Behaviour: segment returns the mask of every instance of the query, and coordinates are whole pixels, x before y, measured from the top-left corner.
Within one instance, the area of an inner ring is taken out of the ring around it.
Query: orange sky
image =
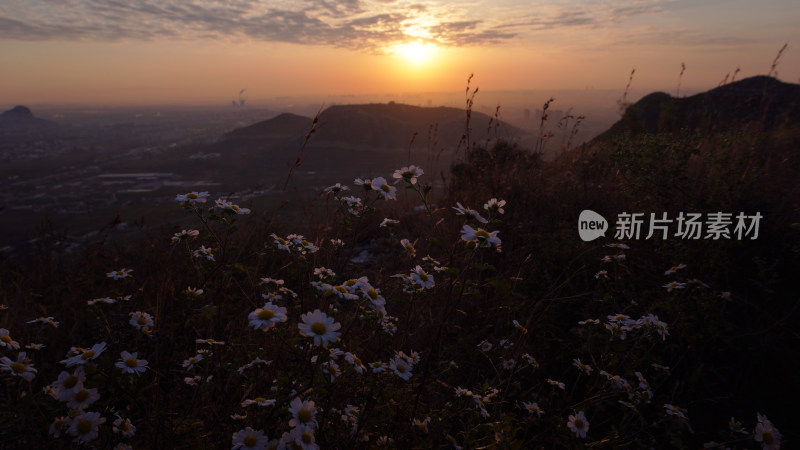
[[[778,64],[778,76],[785,81],[800,82],[800,19],[795,0],[707,0],[702,2],[683,0],[527,1],[514,0],[455,2],[388,0],[355,0],[286,2],[249,0],[160,2],[153,0],[79,0],[57,3],[40,0],[6,0],[0,4],[0,57],[3,75],[0,85],[0,105],[77,103],[128,104],[228,104],[245,87],[250,104],[267,102],[277,97],[462,91],[470,72],[482,90],[623,89],[632,68],[636,68],[635,89],[677,91],[681,62],[688,66],[681,82],[683,89],[710,89],[739,67],[737,78],[769,73],[771,63],[784,43],[790,44]]]

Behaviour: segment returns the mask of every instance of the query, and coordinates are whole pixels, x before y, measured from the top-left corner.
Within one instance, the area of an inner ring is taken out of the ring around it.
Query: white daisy
[[[118,270],[112,271],[106,274],[107,278],[112,278],[116,280],[118,279],[122,279],[132,277],[131,273],[134,270],[130,269],[123,268]]]
[[[139,330],[148,330],[153,327],[154,323],[152,316],[149,313],[138,311],[133,312],[129,313],[130,318],[128,323]]]
[[[393,178],[396,179],[395,184],[400,181],[405,181],[413,185],[417,183],[417,178],[425,173],[421,168],[414,165],[411,165],[394,171]]]
[[[19,350],[20,344],[16,341],[11,338],[9,330],[4,328],[0,328],[0,347],[5,347],[14,350]]]
[[[434,287],[435,283],[434,279],[432,275],[425,272],[421,266],[417,265],[412,271],[410,275],[411,280],[422,288],[425,289],[429,289]]]
[[[288,320],[287,313],[287,308],[278,306],[270,302],[268,302],[262,307],[255,310],[248,315],[249,324],[256,329],[259,329],[266,332],[276,324],[280,322],[284,322]]]
[[[106,350],[106,345],[105,341],[100,343],[96,344],[91,348],[87,349],[72,347],[68,355],[68,359],[59,361],[69,367],[85,364],[91,360],[95,359]]]
[[[14,376],[19,376],[30,382],[34,378],[37,371],[33,366],[33,365],[26,356],[26,352],[19,352],[16,361],[4,356],[5,357],[0,358],[0,370],[9,372]]]
[[[573,359],[573,365],[587,375],[589,375],[593,370],[593,368],[589,365],[585,364],[580,361],[580,359]]]
[[[578,437],[582,438],[586,438],[586,434],[589,428],[589,422],[586,418],[583,411],[579,411],[576,415],[569,415],[567,425],[574,434]]]
[[[504,210],[503,208],[506,204],[506,200],[499,200],[495,198],[492,198],[486,202],[483,207],[487,211],[492,212],[496,212],[499,214],[504,214]]]
[[[397,224],[401,222],[398,220],[388,218],[384,218],[379,227],[383,227],[392,226]]]
[[[97,438],[100,424],[105,423],[106,419],[101,416],[99,412],[81,412],[71,420],[67,432],[71,435],[75,437],[75,441],[79,443],[87,443]]]
[[[137,360],[138,352],[130,353],[126,351],[122,351],[120,354],[121,359],[115,363],[116,367],[121,369],[123,373],[134,374],[139,375],[147,370],[147,365],[149,363],[145,360]]]
[[[405,380],[409,380],[412,375],[412,368],[409,364],[405,359],[396,357],[391,360],[389,364],[389,368],[394,371],[396,375],[397,375]]]
[[[201,192],[192,192],[185,194],[178,194],[175,199],[176,201],[181,202],[185,204],[205,203],[209,195],[207,191]]]
[[[378,192],[385,200],[396,199],[396,194],[397,188],[393,186],[389,185],[385,178],[381,177],[378,177],[372,180],[371,185],[372,189]]]
[[[130,438],[134,436],[136,431],[136,427],[132,424],[129,418],[123,418],[118,414],[116,414],[117,419],[113,423],[113,432],[122,434],[125,438]]]
[[[523,402],[523,405],[526,410],[531,414],[535,414],[539,417],[540,417],[544,414],[544,410],[542,410],[536,402]]]
[[[686,415],[686,410],[685,410],[674,405],[665,403],[664,406],[667,414],[675,416],[683,420],[688,420],[688,417]]]
[[[249,426],[232,434],[232,450],[245,449],[267,449],[268,437],[264,435],[263,431],[259,430],[254,430]]]
[[[336,184],[325,188],[323,192],[327,194],[330,193],[338,194],[340,192],[344,191],[349,190],[349,187],[341,184],[342,183],[336,183]]]
[[[232,212],[238,215],[250,214],[251,210],[247,208],[243,208],[229,201],[221,199],[217,199],[215,202],[215,206],[221,209]]]
[[[758,424],[756,426],[754,432],[754,439],[758,442],[762,443],[762,450],[775,450],[780,448],[781,444],[782,435],[774,426],[768,418],[764,415],[757,413]]]
[[[94,388],[88,389],[84,387],[76,391],[67,399],[66,404],[68,408],[79,410],[83,410],[90,405],[99,399],[100,397],[98,390]]]
[[[298,325],[301,335],[312,338],[315,345],[320,345],[327,348],[328,343],[336,341],[341,333],[336,331],[341,328],[341,324],[335,322],[333,318],[328,316],[316,308],[313,312],[307,313],[301,315],[301,321]]]
[[[171,238],[171,243],[176,243],[185,240],[197,238],[199,235],[199,230],[182,230],[182,231],[174,234]]]
[[[183,361],[182,366],[188,370],[190,370],[198,363],[204,359],[203,354],[199,353]]]
[[[215,257],[212,248],[206,247],[203,245],[198,249],[193,251],[193,255],[195,258],[199,258],[203,257],[210,261],[215,261]]]
[[[484,224],[488,223],[488,220],[482,217],[477,211],[470,208],[465,207],[459,202],[457,202],[457,206],[452,208],[457,211],[457,215],[464,215],[468,217],[472,217],[479,222]]]
[[[293,418],[288,422],[291,427],[306,426],[317,428],[317,424],[315,417],[317,412],[314,401],[308,400],[302,400],[298,397],[295,397],[291,402],[289,406],[289,411]]]
[[[63,371],[59,374],[58,379],[51,384],[51,388],[55,391],[57,400],[65,402],[76,392],[81,390],[85,381],[85,372],[83,366],[78,366],[75,371],[71,374],[67,371]]]
[[[495,231],[489,232],[481,228],[475,229],[466,224],[462,226],[461,235],[461,239],[466,242],[473,243],[478,247],[494,248],[499,252],[501,252],[501,246],[502,242],[497,235],[499,231]]]
[[[241,406],[246,407],[252,405],[257,405],[263,407],[267,406],[271,406],[275,404],[277,400],[271,399],[267,399],[263,397],[257,397],[252,399],[247,399],[241,402]]]

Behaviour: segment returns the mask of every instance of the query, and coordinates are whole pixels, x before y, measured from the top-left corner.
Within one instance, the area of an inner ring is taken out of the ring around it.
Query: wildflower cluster
[[[59,333],[72,318],[47,311],[24,317],[30,332],[0,327],[0,375],[10,390],[19,385],[16,403],[31,402],[48,417],[48,435],[58,444],[124,448],[164,446],[158,431],[183,440],[203,435],[234,448],[403,448],[451,446],[455,448],[548,446],[657,446],[653,436],[684,436],[698,414],[688,399],[674,394],[682,384],[669,350],[684,326],[679,315],[625,288],[625,266],[635,264],[635,251],[604,256],[591,253],[582,282],[597,287],[585,305],[577,303],[590,295],[533,297],[528,266],[509,269],[497,263],[509,255],[502,252],[501,229],[508,248],[514,245],[513,227],[503,227],[509,203],[498,197],[471,199],[483,209],[472,209],[457,201],[434,205],[422,169],[411,164],[384,178],[356,179],[354,188],[337,183],[322,190],[338,203],[342,229],[324,226],[304,234],[264,231],[258,244],[238,245],[235,222],[251,211],[221,197],[208,207],[209,192],[181,193],[175,199],[200,222],[196,228],[178,226],[163,238],[186,270],[183,277],[169,281],[142,265],[135,268],[104,267],[95,274],[104,288],[79,301],[85,326],[66,342],[48,341],[51,350],[64,357],[57,363],[40,357],[43,345],[24,340],[33,333]],[[713,289],[696,279],[673,279],[692,270],[684,263],[659,272],[650,294],[668,296],[710,293]],[[755,423],[746,425],[730,417],[729,433],[767,449],[780,448],[783,436],[765,414],[757,413]],[[386,212],[404,192],[420,200],[422,206],[407,213]],[[357,262],[357,244],[375,252],[389,249],[384,262],[372,265]],[[422,223],[430,236],[402,229],[400,223]],[[570,323],[547,321],[553,310],[563,313]],[[624,243],[606,246],[620,252],[631,249]],[[727,302],[731,294],[714,296]]]

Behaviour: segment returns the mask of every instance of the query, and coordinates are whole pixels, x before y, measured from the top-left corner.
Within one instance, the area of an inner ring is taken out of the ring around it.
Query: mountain
[[[714,89],[688,97],[677,98],[662,92],[651,93],[627,108],[622,118],[608,130],[595,139],[602,141],[624,133],[660,133],[684,130],[699,131],[722,131],[748,125],[757,125],[767,130],[800,123],[800,85],[785,83],[769,76],[756,76],[720,86]]]
[[[311,118],[306,117],[290,113],[283,113],[271,119],[259,122],[255,124],[245,127],[236,129],[224,135],[223,140],[233,141],[240,140],[252,140],[256,141],[265,140],[287,140],[294,139],[304,134],[310,129],[312,122]]]
[[[429,147],[443,146],[455,149],[465,133],[466,114],[463,109],[444,107],[421,107],[391,102],[385,104],[337,105],[329,107],[320,113],[315,132],[309,141],[309,148],[343,148],[379,152],[407,150],[414,139],[414,147]],[[312,119],[292,114],[282,114],[274,118],[227,133],[222,140],[239,144],[262,142],[270,144],[282,139],[286,145],[301,145],[306,134],[311,129]],[[470,141],[480,143],[491,137],[500,137],[513,141],[524,141],[531,139],[530,135],[511,125],[497,121],[482,113],[472,111],[471,116],[471,129]]]
[[[52,128],[57,125],[53,122],[35,117],[30,109],[26,106],[18,105],[11,109],[0,114],[0,130],[35,130]]]

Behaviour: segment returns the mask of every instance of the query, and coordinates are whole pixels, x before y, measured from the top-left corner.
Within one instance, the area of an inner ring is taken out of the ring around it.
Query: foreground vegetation
[[[620,136],[605,143],[574,149],[551,163],[501,140],[467,148],[464,162],[453,167],[446,192],[434,198],[430,174],[411,164],[389,175],[324,189],[314,218],[289,230],[262,219],[266,214],[199,192],[176,195],[175,208],[185,208],[186,222],[169,232],[102,241],[76,256],[56,253],[44,241],[30,260],[3,261],[0,321],[0,447],[189,448],[439,448],[776,448],[796,440],[798,339],[796,278],[800,247],[797,130],[764,131],[755,126],[720,132]],[[590,208],[613,222],[618,213],[742,212],[764,216],[757,239],[614,239],[612,232],[594,242],[581,242],[576,229],[578,214]]]

